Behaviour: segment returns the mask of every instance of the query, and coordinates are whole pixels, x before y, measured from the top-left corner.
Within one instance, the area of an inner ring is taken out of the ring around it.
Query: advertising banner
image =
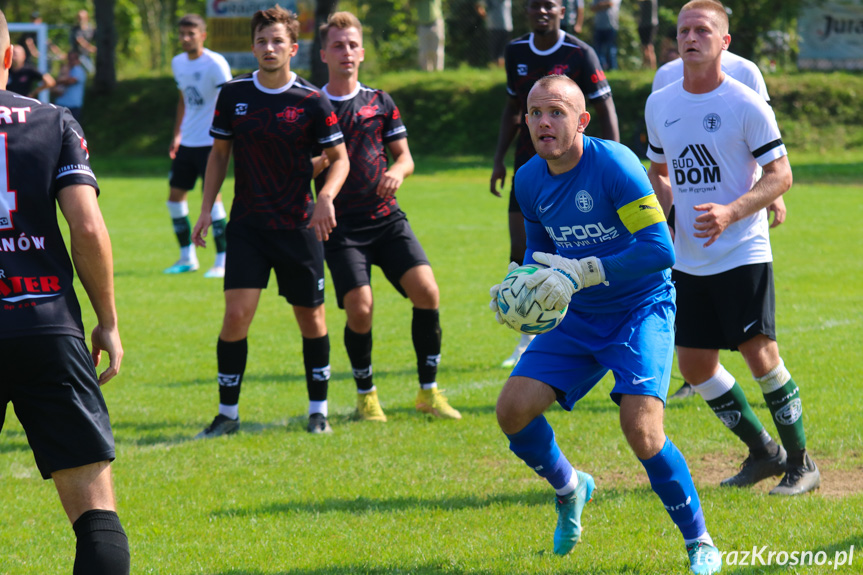
[[[837,69],[852,70],[863,70],[863,0],[834,0],[821,3],[813,2],[803,7],[798,20],[799,50],[798,66],[802,69],[831,70]]]

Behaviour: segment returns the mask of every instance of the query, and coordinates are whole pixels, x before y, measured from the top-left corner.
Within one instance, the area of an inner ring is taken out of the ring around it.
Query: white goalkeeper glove
[[[488,307],[495,313],[495,318],[498,323],[510,327],[505,321],[501,315],[497,301],[497,296],[502,284],[498,284],[491,287],[489,293],[491,297],[491,300]],[[507,275],[519,267],[519,264],[515,262],[511,262],[508,267]]]
[[[535,252],[533,256],[534,261],[549,267],[533,274],[526,279],[525,284],[528,288],[537,288],[535,298],[545,309],[563,310],[569,303],[573,294],[584,288],[593,286],[605,282],[605,274],[601,261],[595,257],[584,258],[579,260],[566,258],[558,255],[540,252]]]

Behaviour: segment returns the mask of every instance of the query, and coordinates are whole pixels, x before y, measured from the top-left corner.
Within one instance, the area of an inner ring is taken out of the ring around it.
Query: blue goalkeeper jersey
[[[572,170],[556,176],[549,174],[546,161],[536,155],[518,170],[515,179],[516,197],[524,215],[527,240],[525,263],[531,262],[533,252],[549,252],[576,259],[594,256],[602,261],[608,285],[601,284],[577,292],[571,300],[570,310],[586,313],[610,313],[626,311],[649,302],[674,298],[669,269],[674,263],[673,246],[664,216],[643,166],[633,152],[619,143],[584,136],[584,155]]]

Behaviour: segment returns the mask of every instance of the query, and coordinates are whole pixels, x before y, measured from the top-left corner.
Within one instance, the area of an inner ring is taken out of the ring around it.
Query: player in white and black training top
[[[97,201],[98,185],[89,163],[89,155],[83,131],[68,109],[47,104],[0,89],[0,164],[0,324],[0,429],[4,422],[7,405],[11,402],[27,437],[43,479],[52,479],[77,538],[74,575],[128,575],[130,563],[128,540],[116,512],[110,465],[116,454],[108,412],[100,388],[118,373],[123,355],[114,300],[113,267],[110,239]],[[86,346],[80,308],[74,289],[73,265],[93,307],[98,322],[91,334],[92,354]],[[0,11],[0,49],[4,64],[0,69],[0,86],[6,86],[12,54],[6,16]],[[57,220],[57,205],[68,225],[72,258],[71,262]],[[109,355],[109,367],[98,377],[95,369],[103,351]]]
[[[372,309],[371,266],[378,265],[392,285],[413,304],[411,332],[416,355],[420,388],[415,403],[417,409],[441,418],[461,419],[460,413],[452,407],[437,386],[436,377],[441,354],[441,331],[439,319],[439,290],[427,257],[398,204],[395,195],[405,178],[413,172],[414,165],[407,141],[407,133],[398,109],[388,93],[362,85],[358,79],[359,67],[364,58],[362,27],[356,16],[348,12],[337,12],[320,29],[322,59],[329,69],[329,83],[322,88],[333,104],[346,142],[351,166],[350,173],[334,203],[338,225],[325,243],[326,260],[332,275],[339,307],[345,308],[347,316],[344,339],[357,387],[357,414],[363,420],[386,421],[372,377]],[[388,150],[395,160],[388,166]]]
[[[224,86],[218,99],[211,132],[215,139],[207,167],[201,214],[192,233],[196,245],[205,246],[204,237],[211,223],[211,208],[225,178],[230,156],[234,157],[235,193],[227,234],[228,244],[224,284],[226,308],[217,347],[219,394],[219,414],[198,437],[206,438],[235,432],[239,426],[238,401],[248,353],[247,336],[261,293],[274,269],[281,294],[291,304],[303,339],[303,354],[309,401],[308,432],[329,432],[327,399],[330,349],[324,309],[324,242],[336,225],[334,201],[349,171],[349,160],[335,113],[326,95],[290,70],[290,63],[298,48],[299,22],[294,14],[277,6],[254,14],[251,20],[253,51],[260,69],[233,79]],[[313,175],[312,156],[315,147],[323,148],[331,167],[315,203],[310,185]]]
[[[232,78],[229,65],[223,56],[204,47],[204,42],[207,36],[206,23],[198,14],[186,14],[179,22],[179,37],[184,52],[172,58],[172,70],[179,92],[172,142],[168,153],[172,161],[169,183],[170,189],[167,205],[180,247],[180,257],[176,263],[164,270],[168,275],[196,271],[199,265],[191,235],[187,194],[194,187],[198,177],[204,178],[213,138],[209,133],[217,98],[222,85]],[[203,276],[209,278],[224,278],[226,242],[225,238],[226,212],[219,194],[211,211],[216,256],[214,264]]]
[[[785,475],[771,494],[794,495],[817,489],[821,474],[807,453],[799,389],[780,355],[776,339],[773,270],[766,207],[792,186],[792,172],[772,109],[761,96],[721,70],[721,54],[730,44],[727,13],[716,0],[695,0],[684,5],[678,16],[678,48],[684,63],[684,79],[650,95],[645,112],[649,144],[650,177],[665,212],[676,205],[674,243],[676,258],[673,275],[677,291],[676,343],[680,373],[709,404],[721,421],[746,444],[750,451],[738,474],[721,482],[726,486],[748,486],[774,475]],[[785,448],[775,443],[756,416],[736,380],[720,363],[719,349],[739,350],[762,392]],[[756,178],[758,164],[764,169],[760,180]]]

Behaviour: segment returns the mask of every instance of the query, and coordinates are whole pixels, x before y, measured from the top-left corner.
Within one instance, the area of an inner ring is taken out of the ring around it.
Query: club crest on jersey
[[[527,76],[528,72],[528,68],[527,64],[518,64],[517,67],[517,74],[520,76]]]
[[[237,103],[235,107],[235,112],[234,112],[236,116],[242,116],[246,115],[248,108],[248,104],[244,103]]]
[[[305,112],[304,108],[298,108],[290,106],[285,108],[282,112],[276,114],[276,117],[283,121],[290,123],[296,122]]]
[[[566,75],[569,69],[569,66],[564,64],[557,64],[551,70],[548,75]]]
[[[593,208],[594,202],[591,195],[585,190],[581,190],[576,194],[575,201],[576,206],[581,212],[586,213],[590,212]]]
[[[721,119],[719,115],[715,113],[709,113],[703,120],[703,126],[706,131],[711,133],[716,132],[720,128],[721,124]]]
[[[376,115],[378,111],[379,107],[376,105],[373,106],[369,105],[364,105],[357,113],[357,115],[363,118],[370,118]]]

